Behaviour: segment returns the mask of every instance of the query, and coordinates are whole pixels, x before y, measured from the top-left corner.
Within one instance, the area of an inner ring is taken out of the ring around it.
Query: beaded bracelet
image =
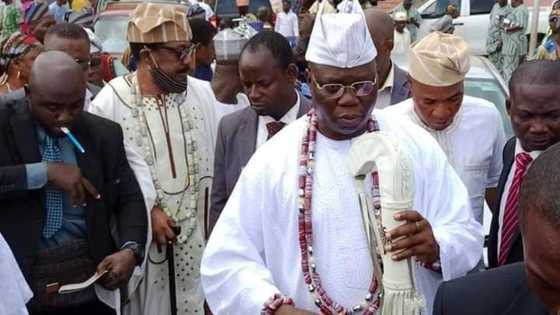
[[[286,304],[289,305],[294,305],[294,303],[292,299],[285,296],[279,293],[275,293],[264,305],[261,311],[261,315],[273,315],[281,306]]]

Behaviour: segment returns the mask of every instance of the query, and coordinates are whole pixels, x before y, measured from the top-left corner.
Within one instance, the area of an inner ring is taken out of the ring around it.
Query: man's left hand
[[[106,270],[109,272],[101,279],[101,283],[106,289],[113,290],[126,285],[131,276],[136,264],[136,259],[131,249],[124,249],[104,258],[97,268],[97,272],[100,273]]]
[[[411,210],[409,211],[402,211],[395,214],[396,221],[405,221],[408,222],[386,233],[386,237],[388,241],[385,250],[393,254],[392,259],[399,261],[415,256],[417,260],[424,263],[431,264],[439,259],[439,247],[434,237],[430,223],[425,219],[416,211]],[[397,241],[390,242],[392,239]],[[402,237],[406,238],[397,240]]]

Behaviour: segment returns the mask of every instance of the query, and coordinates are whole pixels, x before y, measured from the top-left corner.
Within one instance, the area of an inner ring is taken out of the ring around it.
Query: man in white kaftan
[[[502,152],[506,140],[502,120],[499,112],[494,105],[485,100],[464,95],[464,78],[469,69],[469,55],[466,43],[458,36],[440,33],[433,33],[424,38],[412,49],[411,54],[416,66],[411,67],[409,73],[411,84],[412,98],[386,109],[386,110],[423,128],[433,136],[445,153],[449,162],[467,187],[474,216],[477,221],[482,224],[486,190],[497,186],[502,167]],[[425,69],[429,69],[429,75],[425,75]]]
[[[266,301],[277,294],[294,299],[292,307],[284,299],[276,314],[293,314],[295,308],[309,314],[319,313],[312,290],[305,282],[300,247],[300,228],[298,224],[300,202],[299,173],[302,156],[300,150],[302,139],[307,132],[309,115],[289,125],[257,151],[245,168],[207,244],[201,267],[202,281],[208,303],[214,314],[257,314],[264,309],[270,311],[274,309]],[[371,107],[375,102],[375,83],[362,81],[375,76],[375,51],[362,12],[318,16],[311,38],[307,58],[311,63],[312,80],[316,83],[313,92],[319,126],[315,146],[312,195],[313,263],[321,277],[322,287],[336,303],[350,309],[364,300],[373,274],[373,267],[363,226],[360,207],[349,165],[349,153],[353,136],[341,138],[320,115],[330,115],[322,93],[337,93],[338,102],[335,113],[346,108],[359,109],[358,96],[362,99],[368,98],[369,110],[363,111],[365,122],[370,117]],[[414,209],[428,222],[439,249],[438,254],[441,270],[437,271],[415,264],[417,287],[425,299],[426,314],[430,314],[435,293],[441,281],[463,276],[476,265],[482,254],[482,227],[473,219],[466,189],[447,161],[445,155],[431,136],[422,129],[391,114],[380,111],[373,114],[381,131],[397,138],[410,155],[413,162],[415,188]],[[336,124],[354,129],[356,118],[346,121],[343,117],[356,117],[346,112]],[[333,86],[327,92],[320,88],[321,84],[336,84],[341,81],[347,87]],[[359,88],[349,87],[352,82],[361,84]],[[333,36],[332,29],[336,27],[338,36]],[[332,78],[326,79],[328,70]]]
[[[174,239],[175,275],[178,315],[203,314],[204,298],[200,282],[199,268],[206,237],[206,214],[209,202],[213,171],[213,161],[217,124],[214,96],[207,82],[189,77],[183,82],[178,79],[171,86],[152,72],[146,72],[148,58],[153,59],[159,69],[165,67],[164,63],[178,64],[177,57],[187,65],[191,54],[180,56],[172,51],[187,51],[191,32],[183,12],[164,4],[145,4],[136,9],[136,15],[129,24],[129,39],[133,45],[132,51],[139,55],[140,64],[138,72],[114,79],[102,89],[91,105],[90,112],[117,122],[123,127],[125,146],[128,160],[141,186],[152,217],[152,229],[156,238],[147,251],[144,279],[126,307],[127,314],[170,314],[169,272],[165,244]],[[158,38],[155,44],[147,40],[136,25],[156,23],[149,38]],[[173,24],[164,19],[155,21],[142,19],[146,14],[174,16]],[[181,230],[180,234],[168,233],[172,225],[179,226]],[[152,92],[146,90],[146,82],[152,82]],[[163,38],[172,39],[175,35],[178,39],[163,43]],[[182,86],[185,90],[178,90],[173,87]]]

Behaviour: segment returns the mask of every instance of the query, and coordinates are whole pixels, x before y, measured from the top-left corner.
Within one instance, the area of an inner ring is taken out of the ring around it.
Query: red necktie
[[[279,121],[274,121],[266,124],[267,132],[268,130],[268,135],[267,140],[274,136],[277,133],[286,125],[286,123]]]
[[[501,241],[498,262],[499,265],[504,265],[508,257],[511,247],[514,235],[517,233],[519,221],[518,216],[518,207],[520,186],[529,164],[532,160],[531,156],[526,153],[519,153],[516,157],[516,168],[513,180],[507,197],[501,233]]]

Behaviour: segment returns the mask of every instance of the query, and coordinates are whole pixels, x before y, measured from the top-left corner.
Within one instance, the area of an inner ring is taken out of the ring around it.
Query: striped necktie
[[[43,230],[43,236],[48,239],[54,235],[61,228],[62,224],[64,201],[64,193],[56,187],[50,185],[45,188],[45,201],[47,213],[46,219]],[[43,154],[42,161],[49,162],[62,162],[62,156],[57,139],[46,134],[43,146]]]
[[[507,197],[501,233],[501,241],[498,262],[499,265],[503,265],[506,263],[512,244],[513,238],[517,233],[519,228],[518,207],[520,186],[523,178],[532,159],[530,155],[524,152],[516,155],[516,167],[513,180]]]

